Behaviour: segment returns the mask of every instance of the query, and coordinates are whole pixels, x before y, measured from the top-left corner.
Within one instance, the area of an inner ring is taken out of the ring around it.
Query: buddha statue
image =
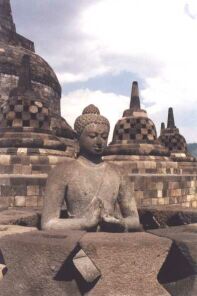
[[[102,161],[102,155],[107,144],[110,126],[109,122],[105,117],[101,116],[98,108],[92,104],[84,109],[82,115],[77,118],[74,126],[78,136],[80,151],[77,159],[72,159],[58,165],[50,172],[47,183],[42,218],[42,229],[47,230],[66,230],[70,229],[75,230],[123,232],[126,231],[136,231],[140,230],[139,218],[133,193],[132,186],[127,177],[121,177],[116,167],[106,162]],[[62,219],[60,215],[62,204],[66,204],[67,218]]]

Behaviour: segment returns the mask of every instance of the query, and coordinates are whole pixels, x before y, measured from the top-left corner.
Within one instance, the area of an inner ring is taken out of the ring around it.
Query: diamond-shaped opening
[[[7,267],[5,261],[3,257],[3,255],[0,249],[0,281],[3,280],[4,277],[7,272]]]
[[[67,259],[65,260],[60,268],[54,277],[54,280],[59,281],[64,281],[72,283],[76,285],[77,291],[76,295],[86,296],[93,288],[97,283],[99,281],[100,277],[96,278],[93,282],[89,283],[85,280],[84,279],[73,263],[73,259],[75,256],[80,250],[81,249],[79,245],[77,245],[75,249],[71,252]]]
[[[193,264],[191,258],[189,258],[189,251],[186,245],[185,246],[183,242],[179,247],[174,241],[166,259],[162,267],[159,272],[158,277],[159,282],[171,295],[176,296],[180,296],[193,295],[195,294],[191,294],[195,283],[195,276],[196,272],[195,268],[195,264]]]

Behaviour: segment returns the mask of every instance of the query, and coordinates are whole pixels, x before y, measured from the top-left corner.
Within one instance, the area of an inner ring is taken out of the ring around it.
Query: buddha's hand
[[[109,223],[116,224],[120,224],[120,222],[121,224],[120,219],[117,218],[108,214],[104,214],[102,218],[104,222]]]
[[[95,227],[99,224],[101,217],[101,212],[103,207],[103,203],[98,197],[94,197],[88,207],[87,206],[85,217],[87,226],[86,228],[88,229],[94,227]]]
[[[107,231],[114,232],[123,232],[124,230],[124,225],[122,219],[118,218],[107,213],[104,213],[102,216],[102,220],[101,224],[103,229]]]

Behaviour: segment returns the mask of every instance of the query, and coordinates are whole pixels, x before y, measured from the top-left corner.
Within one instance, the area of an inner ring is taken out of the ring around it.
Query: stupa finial
[[[6,29],[7,30],[15,31],[15,25],[13,21],[12,12],[11,7],[10,0],[0,0],[0,30]]]
[[[165,123],[163,121],[161,124],[160,134],[162,134],[162,133],[165,129]]]
[[[168,115],[167,128],[176,128],[174,120],[173,108],[171,106],[168,110]]]
[[[131,99],[130,105],[130,109],[139,110],[140,108],[140,102],[139,93],[138,82],[136,81],[135,80],[132,84]]]
[[[24,55],[21,62],[21,66],[20,71],[18,85],[18,90],[21,92],[25,92],[27,90],[32,90],[31,77],[30,57],[29,55],[28,55]]]

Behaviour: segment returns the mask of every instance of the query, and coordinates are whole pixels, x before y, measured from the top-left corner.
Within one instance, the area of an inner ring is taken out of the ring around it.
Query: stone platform
[[[76,231],[63,233],[33,232],[25,234],[6,236],[0,240],[0,249],[6,266],[8,271],[0,283],[0,295],[5,296],[10,296],[13,292],[17,295],[23,296],[43,296],[48,295],[67,296],[89,295],[100,296],[131,296],[144,295],[159,296],[169,295],[167,291],[157,282],[157,275],[167,255],[172,242],[168,239],[163,239],[147,233],[123,234],[95,233],[86,233]],[[80,248],[83,250],[93,264],[99,269],[102,276],[92,283],[86,283],[77,269],[73,266],[73,258]]]
[[[137,156],[133,155],[129,156],[120,155],[112,156],[105,156],[104,160],[117,165],[122,175],[129,175],[131,181],[134,185],[134,196],[139,207],[143,206],[172,205],[179,205],[185,207],[190,207],[197,208],[197,169],[196,162],[174,162],[169,157],[149,156]]]
[[[69,152],[63,151],[59,151],[55,150],[22,148],[16,149],[12,148],[8,149],[2,149],[1,147],[0,152],[0,206],[13,207],[38,207],[42,208],[46,182],[48,176],[48,172],[59,163],[73,159],[69,157]]]
[[[154,230],[150,231],[152,234],[170,239],[173,241],[170,251],[163,266],[162,267],[158,276],[159,281],[166,289],[171,295],[184,296],[193,296],[197,295],[197,249],[196,245],[197,239],[197,224],[191,224],[184,226],[176,227],[172,227],[165,229]]]
[[[197,272],[196,266],[196,255],[197,249],[196,245],[197,225],[174,227],[162,230],[153,230],[149,233],[125,233],[121,234],[103,233],[86,233],[81,231],[41,232],[29,227],[11,226],[0,226],[0,268],[3,272],[0,282],[0,296],[9,296],[13,294],[20,296],[78,296],[82,295],[91,296],[162,296],[166,295],[181,296],[195,296]]]

